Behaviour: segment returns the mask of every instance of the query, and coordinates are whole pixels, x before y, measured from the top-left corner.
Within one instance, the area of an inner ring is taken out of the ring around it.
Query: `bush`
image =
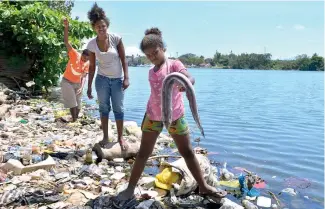
[[[68,14],[60,10],[52,10],[47,2],[33,2],[31,3],[2,1],[0,4],[0,52],[0,56],[7,57],[6,66],[10,68],[16,66],[26,66],[26,62],[30,64],[28,68],[28,77],[34,80],[37,86],[47,88],[51,86],[56,85],[61,75],[64,71],[68,58],[66,54],[66,48],[63,41],[63,28],[62,18]],[[68,17],[70,24],[69,35],[70,43],[74,48],[79,49],[84,38],[91,38],[94,34],[89,23],[76,21]]]

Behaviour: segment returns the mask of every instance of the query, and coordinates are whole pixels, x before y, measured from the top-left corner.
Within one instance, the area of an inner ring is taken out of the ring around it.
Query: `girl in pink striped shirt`
[[[188,72],[183,64],[178,60],[170,60],[166,58],[164,52],[166,51],[162,38],[162,32],[157,28],[153,28],[146,30],[145,35],[140,45],[141,50],[145,53],[146,56],[155,66],[149,70],[149,81],[151,89],[151,92],[146,111],[141,127],[142,131],[142,136],[140,150],[137,156],[132,170],[131,175],[127,189],[118,194],[113,200],[113,204],[118,208],[127,208],[135,204],[134,190],[143,171],[147,160],[153,150],[157,139],[163,128],[161,108],[161,97],[163,80],[170,72],[178,72],[187,76],[194,86],[195,80]],[[182,95],[183,89],[174,85],[172,97],[172,119],[173,121],[168,131],[174,140],[178,148],[179,152],[183,157],[188,167],[199,186],[199,194],[220,198],[225,196],[226,192],[219,191],[207,184],[203,177],[198,161],[195,156],[191,146],[188,125],[184,118],[184,105]]]

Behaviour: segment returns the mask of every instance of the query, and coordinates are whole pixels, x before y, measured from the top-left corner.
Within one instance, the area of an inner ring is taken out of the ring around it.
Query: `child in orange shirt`
[[[70,112],[72,117],[72,122],[75,122],[77,120],[81,107],[81,97],[82,91],[85,81],[85,77],[87,76],[89,68],[89,54],[87,49],[83,50],[81,55],[77,50],[73,48],[69,42],[68,37],[69,23],[66,18],[63,20],[64,24],[64,42],[66,46],[68,51],[69,61],[66,67],[61,83],[61,90],[65,108],[70,108]]]

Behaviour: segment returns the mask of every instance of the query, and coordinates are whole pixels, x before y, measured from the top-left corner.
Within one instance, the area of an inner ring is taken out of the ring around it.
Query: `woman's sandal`
[[[118,196],[116,196],[112,198],[112,203],[115,208],[120,209],[126,209],[130,208],[130,209],[135,207],[138,203],[136,200],[136,198],[134,196],[126,200],[120,200]]]

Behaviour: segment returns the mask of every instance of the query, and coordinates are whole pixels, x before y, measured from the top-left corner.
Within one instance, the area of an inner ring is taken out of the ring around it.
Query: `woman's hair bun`
[[[161,37],[162,36],[162,32],[156,27],[148,29],[145,31],[145,35],[150,35],[151,34],[156,35]]]
[[[96,4],[98,3],[94,3],[93,7],[91,9],[88,13],[88,18],[93,26],[98,20],[105,20],[105,22],[106,22],[108,26],[109,24],[109,19],[107,18],[105,13],[103,9]]]

